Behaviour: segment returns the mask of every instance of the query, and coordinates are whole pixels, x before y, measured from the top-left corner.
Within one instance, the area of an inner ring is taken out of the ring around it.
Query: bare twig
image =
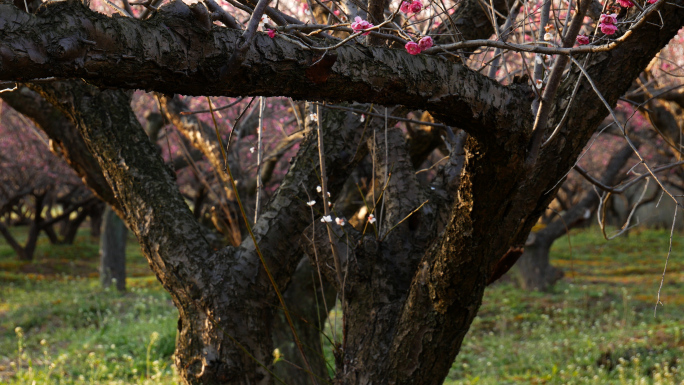
[[[665,274],[666,274],[667,267],[672,250],[672,243],[673,235],[675,227],[677,213],[677,209],[676,207],[673,215],[673,219],[669,241],[669,247],[661,280],[657,294],[657,299],[656,303],[654,307],[654,318],[657,313],[658,304],[663,305],[660,299],[661,295],[661,291],[664,283]]]
[[[262,133],[263,129],[264,101],[264,97],[260,97],[259,112],[259,118],[257,130],[258,143],[257,154],[257,164],[256,187],[256,192],[255,213],[254,222],[256,223],[259,215],[261,200],[261,192],[262,186],[261,169],[263,154],[263,138]]]
[[[330,216],[330,208],[328,203],[327,188],[327,181],[325,161],[325,154],[322,129],[322,117],[319,105],[316,105],[316,110],[318,133],[319,159],[321,174],[321,185],[322,189],[321,193],[323,201],[324,214],[325,218]],[[328,233],[329,240],[332,250],[333,257],[339,286],[342,293],[342,297],[344,297],[344,292],[342,274],[342,270],[340,262],[339,255],[336,245],[333,239],[333,234],[330,222],[324,222]]]

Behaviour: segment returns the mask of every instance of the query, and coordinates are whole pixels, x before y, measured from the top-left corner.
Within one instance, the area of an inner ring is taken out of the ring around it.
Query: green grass
[[[548,293],[533,293],[520,291],[511,280],[487,289],[482,307],[467,336],[445,384],[680,384],[684,379],[683,369],[684,343],[681,320],[684,315],[684,260],[680,242],[681,234],[676,234],[661,297],[662,303],[654,317],[654,307],[667,253],[669,232],[665,231],[639,230],[609,242],[604,240],[597,228],[572,232],[572,253],[565,238],[558,240],[552,250],[552,262],[565,270],[567,276]]]
[[[166,384],[179,383],[171,367],[175,343],[177,312],[168,295],[153,276],[134,239],[130,238],[127,249],[127,269],[132,277],[127,280],[128,292],[122,295],[113,290],[102,290],[97,279],[98,245],[84,233],[80,234],[75,245],[49,245],[48,239],[40,239],[35,259],[32,263],[19,262],[6,244],[0,242],[0,384]],[[13,229],[20,239],[26,237],[23,229]]]
[[[549,294],[520,291],[513,279],[507,278],[487,289],[482,307],[444,384],[681,384],[684,378],[682,358],[684,354],[684,261],[680,234],[676,235],[661,298],[662,303],[655,318],[653,312],[668,245],[668,231],[634,230],[627,236],[606,243],[596,228],[572,232],[572,253],[565,237],[554,245],[552,262],[565,270],[566,276]],[[125,295],[101,289],[97,280],[98,245],[83,232],[74,246],[52,246],[41,238],[34,262],[20,263],[9,248],[0,240],[0,384],[123,384],[172,384],[178,382],[172,363],[177,315],[168,295],[152,275],[134,239],[130,238],[127,251],[128,291]],[[23,229],[12,229],[22,238]],[[328,345],[325,352],[332,359]]]

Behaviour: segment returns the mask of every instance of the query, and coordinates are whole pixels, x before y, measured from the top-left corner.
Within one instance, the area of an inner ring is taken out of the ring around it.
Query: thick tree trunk
[[[121,292],[125,291],[126,287],[126,243],[128,231],[125,224],[116,214],[111,208],[107,207],[103,216],[103,228],[101,232],[100,255],[100,280],[103,287],[107,288],[114,282],[117,290]]]
[[[152,268],[166,289],[170,292],[179,312],[176,364],[182,377],[188,382],[208,384],[268,384],[271,380],[267,364],[272,360],[273,346],[271,325],[273,310],[278,304],[273,286],[263,266],[268,265],[277,287],[285,288],[302,256],[297,247],[302,230],[311,223],[310,209],[306,205],[309,196],[314,195],[319,173],[318,165],[310,160],[318,158],[317,136],[310,133],[300,147],[298,156],[254,228],[254,232],[264,259],[257,254],[252,239],[248,238],[238,247],[227,247],[216,252],[208,243],[177,187],[174,178],[147,137],[130,107],[130,101],[124,92],[100,89],[80,82],[56,82],[49,85],[31,85],[66,113],[78,126],[91,152],[95,154],[109,184],[119,193],[118,198],[127,222],[136,234]],[[352,113],[344,113],[343,118],[328,122],[325,138],[328,166],[331,193],[336,194],[358,162],[367,153],[364,149],[355,152],[361,139],[363,125]],[[101,119],[102,111],[107,111],[107,119]],[[139,144],[135,146],[123,145],[129,142]]]

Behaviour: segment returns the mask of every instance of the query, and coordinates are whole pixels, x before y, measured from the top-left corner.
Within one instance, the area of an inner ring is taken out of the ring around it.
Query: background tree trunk
[[[103,223],[103,218],[105,210],[107,207],[106,203],[100,202],[100,203],[93,205],[90,209],[88,214],[90,219],[89,218],[90,230],[90,235],[91,239],[95,240],[99,240],[101,236],[101,231]]]
[[[600,198],[593,189],[588,189],[580,201],[542,229],[529,235],[526,243],[524,252],[516,264],[520,283],[524,289],[546,291],[563,277],[564,273],[559,269],[551,265],[549,261],[549,255],[550,249],[555,240],[565,235],[569,229],[573,228],[589,219],[598,206]],[[606,185],[615,185],[623,179],[623,174],[618,173],[633,155],[633,150],[629,145],[625,145],[612,156],[603,172],[601,181]]]
[[[103,218],[103,227],[101,235],[100,254],[100,280],[103,287],[109,287],[114,279],[117,290],[121,291],[125,291],[126,285],[125,281],[126,277],[125,266],[125,252],[127,233],[128,232],[125,224],[109,206],[105,210]]]
[[[519,274],[519,280],[523,289],[528,290],[533,290],[546,291],[565,275],[562,270],[551,265],[549,261],[549,252],[554,239],[542,238],[544,239],[536,239],[534,243],[526,247],[523,254],[517,263]]]

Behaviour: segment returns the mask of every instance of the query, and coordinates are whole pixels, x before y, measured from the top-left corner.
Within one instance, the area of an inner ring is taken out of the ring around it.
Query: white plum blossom
[[[254,153],[255,149],[255,147],[252,147],[249,149],[250,153]]]
[[[342,218],[337,217],[335,220],[336,224],[340,226],[344,226],[345,222],[346,221]]]
[[[316,187],[317,192],[320,193],[322,192],[322,189],[320,185]]]
[[[307,205],[311,207],[311,206],[315,205],[316,201],[314,200],[310,200],[312,201],[306,202]]]
[[[325,223],[329,223],[332,222],[332,219],[330,215],[326,215],[328,216],[324,216],[321,218],[321,222]]]
[[[374,224],[376,221],[376,219],[374,215],[372,214],[371,213],[368,217],[368,221],[372,224]]]

